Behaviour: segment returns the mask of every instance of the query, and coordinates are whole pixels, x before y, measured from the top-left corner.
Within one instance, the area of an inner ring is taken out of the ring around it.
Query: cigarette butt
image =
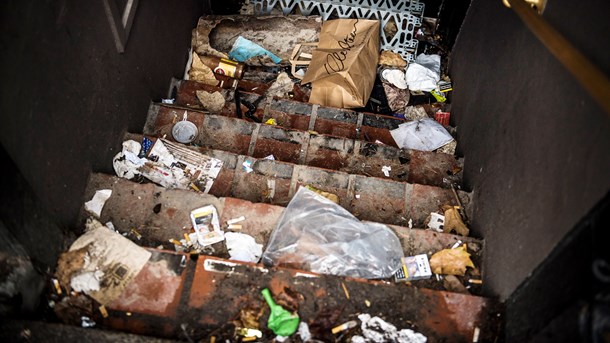
[[[216,343],[216,337],[215,336],[211,336],[210,339],[210,343]]]
[[[344,331],[355,327],[356,325],[357,327],[358,322],[354,320],[352,320],[335,327],[331,329],[332,334],[336,334],[342,331]]]
[[[62,294],[61,285],[60,287],[59,283],[57,279],[52,279],[53,284],[55,288],[57,294],[60,295]]]
[[[103,318],[107,318],[108,317],[108,313],[107,310],[104,305],[101,305],[99,308],[100,313],[101,313]]]
[[[169,242],[175,245],[181,246],[182,244],[181,242],[175,239],[170,239]]]
[[[202,192],[201,191],[194,183],[191,183],[190,186],[191,188],[198,192]]]
[[[132,314],[133,313],[129,312],[124,313],[127,315],[125,316],[132,316]]]
[[[366,306],[369,307],[371,306],[371,302],[368,300],[366,300],[364,301]]]
[[[186,233],[184,233],[184,237],[187,243],[191,243],[191,241],[189,235]]]
[[[131,229],[130,232],[135,235],[138,240],[140,240],[142,236],[141,235],[139,232],[134,229]]]
[[[478,279],[469,279],[468,282],[472,284],[481,284],[483,283],[482,280]]]
[[[235,224],[239,222],[244,221],[246,219],[245,216],[239,216],[241,217],[231,219],[227,221],[227,225],[230,225]]]
[[[479,340],[480,333],[480,329],[479,327],[475,327],[473,335],[473,339],[472,341],[473,343],[477,343]]]
[[[347,299],[349,300],[350,299],[350,295],[348,290],[344,283],[342,282],[341,284],[344,291]]]
[[[257,340],[257,337],[256,336],[253,336],[249,337],[244,337],[242,338],[242,342],[248,342]]]
[[[228,226],[228,229],[231,230],[242,230],[242,225],[240,224],[232,224]]]

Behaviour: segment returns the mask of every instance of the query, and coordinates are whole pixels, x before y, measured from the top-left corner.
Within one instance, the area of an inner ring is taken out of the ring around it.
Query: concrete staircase
[[[98,189],[113,189],[112,195],[105,205],[100,220],[104,223],[110,221],[119,232],[153,252],[153,257],[120,297],[107,307],[108,315],[94,314],[98,326],[137,334],[193,341],[225,341],[233,336],[232,321],[238,318],[242,309],[262,307],[261,289],[268,287],[274,295],[286,292],[298,295],[298,311],[302,321],[309,323],[315,337],[325,341],[341,341],[342,337],[330,334],[330,329],[364,313],[380,316],[400,329],[410,328],[425,335],[429,342],[488,342],[499,337],[501,307],[493,300],[479,296],[482,286],[470,280],[480,280],[484,242],[480,239],[424,230],[426,217],[444,205],[462,205],[470,215],[473,202],[469,193],[460,190],[462,161],[449,154],[402,150],[396,147],[389,131],[404,121],[397,118],[314,105],[294,100],[276,99],[253,113],[262,123],[237,117],[234,103],[229,100],[221,112],[212,114],[201,109],[195,94],[197,90],[218,91],[230,98],[226,90],[189,81],[175,81],[171,85],[177,101],[173,105],[151,103],[143,133],[127,133],[124,138],[140,141],[145,137],[154,141],[160,137],[172,140],[171,127],[184,116],[198,127],[199,135],[187,148],[223,160],[223,168],[208,194],[187,190],[167,189],[151,183],[138,183],[105,174],[92,174],[85,196],[89,200]],[[383,280],[375,281],[316,274],[301,270],[285,268],[266,268],[261,265],[230,261],[224,244],[218,244],[205,255],[191,255],[176,251],[170,240],[178,240],[191,230],[189,214],[192,209],[211,203],[218,209],[221,223],[245,215],[241,232],[252,236],[265,246],[286,206],[298,188],[304,184],[338,195],[340,205],[362,220],[387,224],[400,239],[405,256],[434,253],[460,242],[466,243],[476,268],[458,279],[468,290],[453,287],[436,278],[405,283]],[[255,102],[266,85],[246,82],[242,86],[242,98]],[[273,340],[272,332],[263,328],[264,342]],[[250,161],[253,171],[247,172],[241,165]],[[384,176],[383,166],[391,167],[390,176]],[[273,117],[278,125],[263,124]],[[259,322],[266,323],[267,311]],[[273,154],[274,160],[264,159]],[[87,216],[83,210],[83,223]]]

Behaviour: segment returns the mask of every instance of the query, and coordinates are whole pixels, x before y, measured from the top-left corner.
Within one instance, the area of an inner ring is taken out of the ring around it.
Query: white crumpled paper
[[[439,55],[430,55],[420,54],[416,59],[414,63],[410,63],[406,72],[406,82],[410,90],[415,91],[430,91],[436,89],[440,78],[440,65],[441,63]]]
[[[262,252],[263,245],[256,243],[255,239],[251,236],[246,234],[231,232],[225,232],[225,238],[227,249],[230,255],[230,259],[240,261],[257,263],[261,258],[263,251]]]
[[[396,327],[393,325],[376,316],[372,318],[368,313],[358,315],[358,317],[361,321],[361,328],[363,336],[352,336],[352,343],[361,343],[370,342],[379,343],[388,342],[411,343],[424,343],[428,340],[425,336],[410,329],[403,329],[398,331]]]
[[[398,128],[390,131],[391,134],[399,148],[425,151],[433,151],[447,144],[454,139],[441,124],[430,118],[426,118],[421,120],[413,121],[400,124]]]
[[[109,189],[100,190],[96,191],[92,199],[84,204],[86,210],[92,214],[94,214],[98,219],[100,216],[106,201],[109,199],[113,191]]]

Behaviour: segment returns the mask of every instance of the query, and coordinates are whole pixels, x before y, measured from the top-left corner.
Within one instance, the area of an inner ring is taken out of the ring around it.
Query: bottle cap
[[[196,125],[189,121],[183,120],[175,124],[172,129],[172,135],[177,142],[185,144],[190,143],[195,139],[198,133],[198,130]]]

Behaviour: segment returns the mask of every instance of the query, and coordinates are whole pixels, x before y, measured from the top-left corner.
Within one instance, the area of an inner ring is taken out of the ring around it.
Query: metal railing
[[[545,20],[537,12],[532,6],[531,1],[519,0],[505,0],[505,4],[508,2],[510,6],[530,30],[552,54],[572,75],[607,114],[610,116],[610,81],[607,76],[592,63]]]

